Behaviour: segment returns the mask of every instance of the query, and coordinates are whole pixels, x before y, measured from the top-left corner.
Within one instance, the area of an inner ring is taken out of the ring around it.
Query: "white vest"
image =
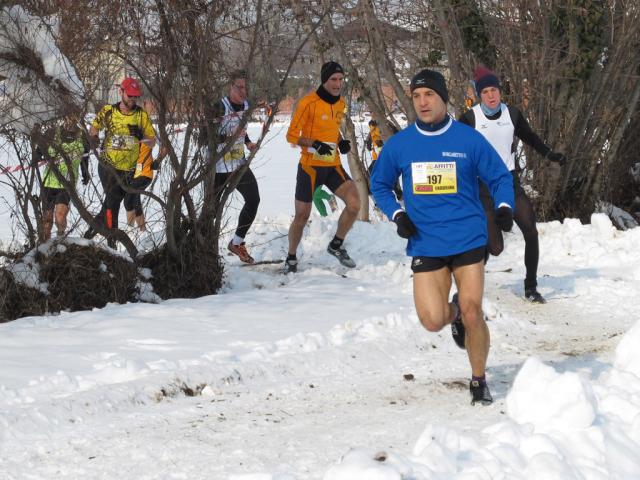
[[[509,171],[515,170],[515,154],[512,149],[515,128],[512,121],[507,106],[501,103],[501,116],[496,120],[492,120],[488,119],[482,110],[479,103],[473,107],[475,118],[475,129],[479,131],[488,141],[500,156]]]
[[[234,143],[229,150],[216,164],[216,172],[223,173],[233,172],[246,162],[244,147],[246,129],[239,133]],[[249,107],[248,101],[244,100],[243,110],[237,113],[233,108],[228,97],[224,97],[221,101],[224,107],[224,115],[221,120],[219,126],[219,135],[225,135],[228,140],[235,134],[242,120],[244,113]],[[227,142],[223,142],[217,147],[219,152],[223,151]]]

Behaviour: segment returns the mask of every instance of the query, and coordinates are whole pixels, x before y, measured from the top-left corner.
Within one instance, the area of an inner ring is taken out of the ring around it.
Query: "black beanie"
[[[434,90],[442,99],[446,104],[448,101],[448,92],[444,76],[439,72],[427,69],[424,69],[412,78],[410,85],[410,91],[412,92],[417,88],[425,87]]]
[[[330,61],[322,65],[321,70],[321,83],[324,84],[332,75],[336,73],[340,73],[344,74],[344,70],[342,66],[336,62]]]
[[[484,88],[491,87],[495,87],[501,89],[500,81],[494,72],[485,67],[481,65],[477,67],[474,71],[474,78],[475,86],[478,97],[480,97],[481,93]]]

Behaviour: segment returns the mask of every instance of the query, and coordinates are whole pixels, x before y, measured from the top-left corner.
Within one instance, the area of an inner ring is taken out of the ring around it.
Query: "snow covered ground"
[[[171,300],[156,304],[110,305],[100,310],[27,318],[0,325],[0,479],[89,478],[283,480],[404,479],[640,479],[640,303],[637,286],[640,276],[640,228],[618,233],[605,215],[595,215],[590,226],[571,219],[539,225],[541,247],[540,290],[550,302],[536,306],[523,302],[524,243],[517,229],[506,237],[506,251],[487,265],[485,303],[492,339],[488,378],[496,401],[490,407],[469,406],[469,368],[465,353],[455,346],[447,329],[432,335],[419,326],[413,305],[411,273],[403,242],[388,221],[357,222],[345,245],[359,266],[347,271],[324,251],[337,223],[337,213],[325,219],[313,214],[299,252],[301,273],[286,277],[278,273],[279,265],[241,266],[235,257],[227,257],[227,281],[222,294],[193,300]],[[246,240],[257,260],[283,259],[292,211],[297,152],[285,143],[283,130],[276,130],[254,164],[263,197],[258,220]]]

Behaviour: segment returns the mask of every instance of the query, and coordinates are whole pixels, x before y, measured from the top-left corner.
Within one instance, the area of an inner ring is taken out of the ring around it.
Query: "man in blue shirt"
[[[424,69],[413,77],[410,88],[417,121],[388,140],[379,157],[371,181],[371,190],[376,202],[386,215],[396,223],[398,235],[408,239],[407,252],[412,258],[414,300],[420,321],[427,330],[435,332],[450,324],[455,342],[467,351],[472,371],[470,387],[473,403],[491,404],[492,398],[484,376],[490,343],[489,331],[482,314],[482,303],[487,236],[486,218],[479,197],[478,177],[487,184],[495,201],[495,221],[502,230],[509,231],[513,223],[514,194],[511,176],[495,149],[477,131],[452,119],[447,113],[448,94],[444,77],[438,72]],[[394,182],[402,175],[405,209],[401,207],[393,193]],[[448,303],[453,278],[459,291]]]

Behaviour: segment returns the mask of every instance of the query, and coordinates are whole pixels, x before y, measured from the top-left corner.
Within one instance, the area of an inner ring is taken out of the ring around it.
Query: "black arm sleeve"
[[[514,132],[515,136],[536,150],[540,155],[545,156],[551,151],[550,147],[545,144],[533,131],[524,116],[517,107],[512,106],[508,106],[509,114],[515,129]]]
[[[461,115],[458,119],[458,121],[471,127],[471,128],[475,128],[475,114],[473,110],[468,110],[468,111]]]

